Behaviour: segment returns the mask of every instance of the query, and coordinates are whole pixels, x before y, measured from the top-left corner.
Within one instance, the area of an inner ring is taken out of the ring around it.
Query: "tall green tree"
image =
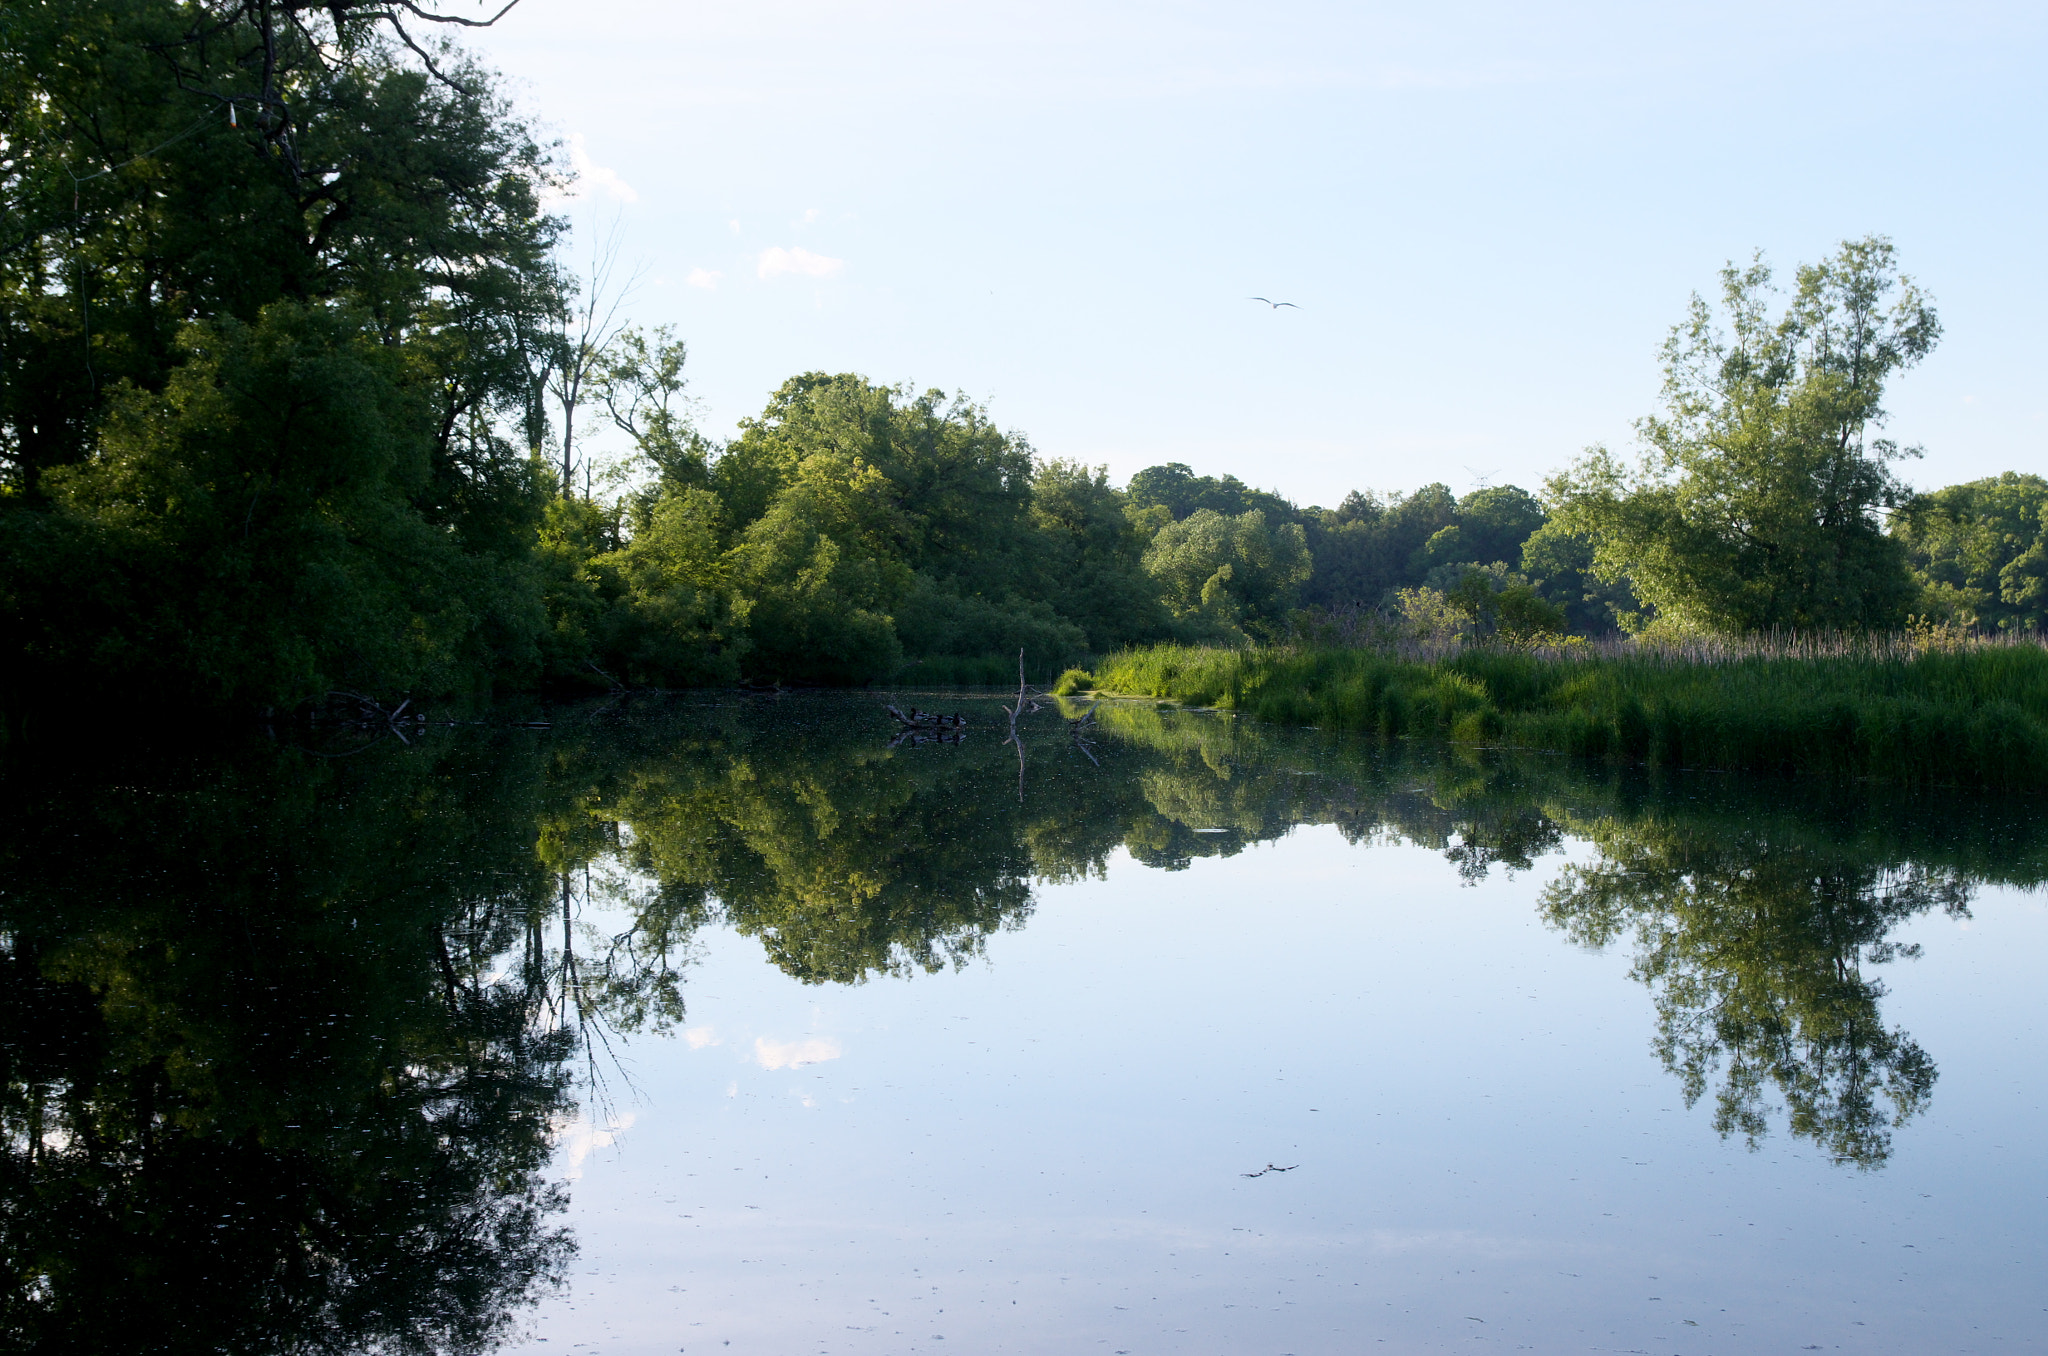
[[[604,351],[596,373],[595,391],[616,428],[631,439],[635,453],[655,473],[654,494],[673,487],[701,487],[709,484],[710,464],[719,450],[696,426],[692,417],[694,401],[686,393],[687,347],[668,326],[659,327],[651,333],[628,325]]]
[[[915,576],[893,547],[908,533],[887,478],[861,458],[817,450],[804,457],[760,517],[748,524],[732,551],[737,611],[753,642],[751,665],[758,675],[779,679],[839,684],[871,682],[892,675],[904,657],[891,609],[910,592]]]
[[[1603,581],[1595,572],[1595,550],[1590,538],[1570,532],[1557,520],[1548,520],[1521,544],[1520,570],[1546,599],[1564,610],[1568,629],[1575,634],[1611,634],[1618,628],[1620,617],[1641,611],[1625,579]]]
[[[1483,564],[1504,562],[1512,565],[1520,559],[1525,541],[1545,524],[1547,516],[1538,498],[1514,484],[1478,488],[1458,501],[1455,525],[1469,554],[1460,558]]]
[[[1034,584],[1025,562],[1032,463],[1028,443],[995,427],[983,408],[939,391],[880,386],[856,375],[813,372],[785,381],[761,416],[741,422],[741,434],[720,458],[715,479],[738,531],[766,514],[778,493],[802,479],[804,464],[818,453],[870,468],[886,481],[879,491],[896,517],[886,545],[910,568],[950,582],[961,592],[997,595]]]
[[[1606,580],[1626,579],[1645,609],[1635,624],[1654,619],[1681,629],[1743,631],[1772,627],[1882,628],[1901,621],[1915,594],[1900,543],[1884,535],[1879,516],[1906,496],[1890,465],[1918,451],[1872,435],[1885,421],[1882,399],[1888,380],[1925,358],[1941,332],[1929,297],[1896,270],[1892,244],[1876,235],[1845,243],[1831,259],[1799,268],[1790,303],[1774,316],[1771,270],[1760,261],[1723,270],[1721,312],[1697,296],[1663,347],[1665,409],[1638,424],[1645,453],[1632,469],[1598,447],[1546,487],[1561,527],[1593,541],[1595,573]]]

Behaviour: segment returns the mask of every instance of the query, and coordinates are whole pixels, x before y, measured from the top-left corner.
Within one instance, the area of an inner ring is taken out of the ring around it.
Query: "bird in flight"
[[[1249,299],[1265,303],[1270,307],[1276,309],[1283,307],[1299,309],[1297,304],[1290,302],[1275,302],[1263,297],[1254,296]]]

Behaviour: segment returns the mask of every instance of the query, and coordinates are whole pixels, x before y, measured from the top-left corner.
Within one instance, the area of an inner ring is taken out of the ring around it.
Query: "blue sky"
[[[1785,275],[1846,237],[1882,231],[1939,304],[1948,337],[1892,391],[1890,435],[1928,450],[1905,474],[1925,487],[2012,469],[2048,471],[2043,156],[2048,7],[2016,4],[1378,4],[685,2],[527,0],[473,44],[587,173],[573,213],[579,256],[615,221],[623,258],[645,270],[630,312],[683,335],[706,430],[724,436],[787,375],[816,368],[965,392],[1047,454],[1108,464],[1116,477],[1171,459],[1330,505],[1351,488],[1539,481],[1594,441],[1624,449],[1657,396],[1656,344],[1723,263],[1761,248]],[[1278,313],[1246,299],[1253,293],[1300,303]]]

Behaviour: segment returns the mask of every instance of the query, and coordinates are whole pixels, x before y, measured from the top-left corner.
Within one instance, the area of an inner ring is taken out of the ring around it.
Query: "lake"
[[[2041,1158],[2048,819],[2038,801],[1605,768],[1568,759],[1277,730],[1216,713],[1051,703],[1023,717],[1021,749],[986,694],[705,694],[632,697],[379,737],[328,729],[300,748],[263,741],[45,758],[0,781],[7,1143],[0,1235],[11,1270],[0,1337],[10,1348],[84,1352],[1293,1353],[1475,1349],[1667,1353],[2012,1351],[2048,1348],[2048,1171]],[[884,701],[965,715],[961,737],[900,736]]]

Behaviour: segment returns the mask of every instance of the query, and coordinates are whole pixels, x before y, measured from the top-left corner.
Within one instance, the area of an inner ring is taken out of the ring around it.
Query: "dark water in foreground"
[[[1051,710],[1028,716],[1022,772],[989,698],[945,699],[975,721],[963,743],[896,744],[875,696],[699,696],[558,712],[553,729],[437,728],[406,744],[65,760],[0,782],[0,1059],[5,1065],[0,1349],[63,1352],[893,1352],[1309,1353],[1477,1348],[1570,1352],[2048,1350],[2048,1174],[2042,1144],[2048,823],[2042,805],[1596,770],[1565,761],[1350,742],[1198,714],[1111,707],[1085,744]]]

